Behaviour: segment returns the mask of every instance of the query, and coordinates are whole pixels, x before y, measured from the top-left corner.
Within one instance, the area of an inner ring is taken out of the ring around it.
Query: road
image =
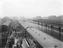
[[[24,26],[22,27],[26,28],[29,34],[33,36],[44,48],[63,48],[63,42],[58,40],[55,38],[54,38],[51,36],[37,29],[37,28],[42,26],[39,25],[39,26],[36,24],[34,24],[30,22],[24,22],[18,21]],[[28,27],[29,28],[27,28],[27,27]]]
[[[63,41],[63,32],[61,31],[58,30],[60,29],[54,29],[57,28],[60,28],[57,26],[53,26],[56,27],[54,28],[51,28],[51,25],[46,26],[40,25],[43,27],[39,28],[38,29],[48,34],[61,41]],[[33,21],[32,23],[34,23]],[[48,28],[48,26],[49,26],[49,27]]]

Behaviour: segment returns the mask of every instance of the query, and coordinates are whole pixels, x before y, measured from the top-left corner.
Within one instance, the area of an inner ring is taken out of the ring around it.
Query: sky
[[[10,17],[15,16],[23,16],[27,18],[31,18],[36,16],[40,16],[45,17],[52,15],[58,15],[56,16],[61,15],[63,15],[63,1],[61,0],[0,0],[0,17],[9,16],[9,17],[12,16]]]

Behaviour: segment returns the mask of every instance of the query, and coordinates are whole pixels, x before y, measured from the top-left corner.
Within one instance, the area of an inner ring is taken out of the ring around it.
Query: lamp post
[[[52,34],[52,29],[53,25],[51,25],[51,36]]]
[[[59,38],[61,41],[61,27],[59,27]]]

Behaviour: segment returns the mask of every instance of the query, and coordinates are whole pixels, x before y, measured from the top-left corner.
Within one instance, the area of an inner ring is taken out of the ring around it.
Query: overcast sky
[[[46,17],[50,15],[58,15],[56,16],[61,15],[63,14],[63,1],[61,0],[0,0],[0,15],[1,17],[6,16],[23,16],[29,18],[37,16],[41,16]]]

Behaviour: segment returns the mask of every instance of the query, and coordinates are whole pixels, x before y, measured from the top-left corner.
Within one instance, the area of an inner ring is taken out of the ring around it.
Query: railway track
[[[0,36],[0,48],[14,48],[14,45],[16,47],[22,45],[22,48],[25,48],[25,46],[27,46],[32,48],[34,48],[30,45],[30,42],[31,42],[32,45],[32,42],[33,42],[34,45],[36,45],[36,48],[44,48],[36,41],[18,21],[17,23],[14,22],[11,22],[10,24],[7,25],[5,24],[0,26],[0,34],[2,35]],[[32,42],[31,41],[29,41],[29,39],[32,40]],[[17,26],[15,24],[17,24]],[[17,39],[18,41],[16,41]],[[23,43],[21,44],[21,42]],[[20,44],[20,45],[17,44]],[[2,43],[1,42],[2,41]],[[16,43],[16,42],[18,42]],[[15,42],[16,41],[16,42]],[[19,42],[19,43],[18,43]],[[39,46],[38,45],[39,45]],[[20,47],[19,47],[20,48]]]
[[[43,48],[37,41],[37,40],[35,40],[27,31],[23,26],[20,27],[21,29],[19,31],[16,31],[15,29],[12,31],[11,35],[8,36],[7,41],[5,46],[5,48],[10,48],[11,45],[11,48],[13,48],[21,45],[22,48],[34,48],[35,47],[35,48]],[[22,44],[20,44],[20,42],[22,42]],[[28,46],[28,47],[25,47],[25,46]],[[11,43],[14,42],[14,43]],[[20,44],[20,45],[17,44]],[[33,43],[33,46],[32,46]],[[29,39],[31,39],[29,40]],[[31,41],[33,41],[31,42]],[[15,30],[15,31],[14,31]],[[13,40],[14,40],[14,41]],[[17,43],[16,42],[17,42]],[[19,42],[19,43],[18,42]],[[10,44],[10,45],[9,45]],[[20,48],[20,47],[19,48]]]
[[[12,34],[11,35],[9,39],[14,38],[14,40],[15,40],[14,44],[13,43],[13,48],[18,46],[16,45],[21,43],[20,42],[22,42],[21,47],[24,48],[43,48],[31,35],[28,34],[30,33],[25,32],[27,33],[16,32]],[[9,40],[7,40],[7,43],[5,47],[6,48],[8,47]],[[24,34],[25,36],[23,38],[23,36]],[[15,39],[16,37],[18,38],[16,39]],[[16,34],[15,36],[13,35]],[[19,46],[20,46],[21,45],[19,45]],[[38,45],[39,45],[39,46],[38,47]],[[23,35],[22,35],[22,34],[23,34]],[[18,42],[19,42],[19,43],[18,43]]]

